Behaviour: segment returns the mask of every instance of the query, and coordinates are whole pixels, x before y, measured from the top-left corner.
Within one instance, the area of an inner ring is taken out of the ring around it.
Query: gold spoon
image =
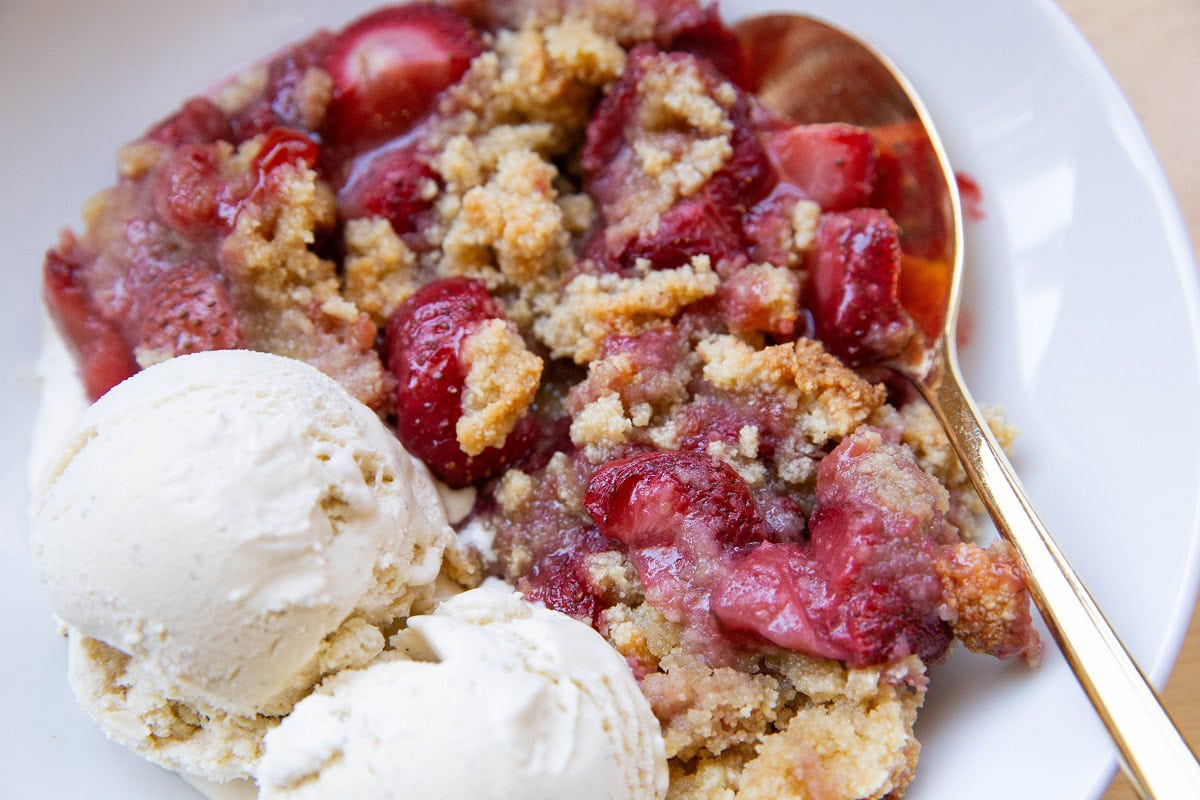
[[[955,337],[962,268],[962,214],[957,184],[932,121],[912,86],[889,59],[851,34],[806,16],[783,14],[752,18],[735,28],[760,81],[759,96],[768,107],[798,123],[843,122],[886,131],[900,131],[910,180],[892,212],[900,225],[902,250],[920,250],[920,258],[905,256],[901,282],[915,275],[927,297],[930,291],[943,302],[909,310],[932,343],[920,356],[886,365],[912,382],[935,412],[1002,537],[1013,547],[1024,569],[1027,586],[1048,627],[1116,743],[1124,769],[1142,798],[1200,798],[1200,766],[1153,690],[1038,517],[1002,451],[986,425],[965,386],[958,366]]]

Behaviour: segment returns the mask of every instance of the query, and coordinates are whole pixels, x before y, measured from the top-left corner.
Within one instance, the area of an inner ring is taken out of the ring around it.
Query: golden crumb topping
[[[370,316],[377,325],[384,326],[392,312],[419,287],[416,258],[412,251],[395,233],[390,223],[384,218],[363,218],[348,221],[345,226],[344,237],[346,252],[343,269],[344,291],[346,299]]]
[[[528,411],[539,386],[542,370],[542,359],[527,350],[523,339],[509,323],[499,319],[491,319],[481,324],[478,329],[462,340],[461,355],[467,371],[462,400],[462,415],[456,425],[456,435],[461,448],[469,455],[477,455],[489,447],[500,447],[521,417]]]
[[[443,243],[443,272],[450,275],[466,275],[483,278],[493,285],[524,286],[552,268],[560,268],[570,262],[569,235],[565,229],[554,186],[557,170],[530,149],[505,152],[496,164],[495,172],[485,184],[468,190],[462,197],[459,211],[451,223]],[[489,274],[493,266],[501,275]]]
[[[581,273],[566,285],[561,300],[546,316],[535,323],[534,332],[550,348],[552,357],[570,357],[577,363],[585,363],[599,356],[602,343],[608,335],[634,335],[671,318],[686,306],[715,293],[719,280],[706,256],[695,256],[691,262],[675,269],[646,272],[637,277],[625,278],[615,274],[594,275]]]
[[[757,351],[739,338],[725,335],[710,337],[699,344],[697,351],[704,365],[704,378],[719,388],[740,393],[767,393],[783,399],[790,408],[801,410],[800,425],[806,437],[816,445],[842,438],[864,423],[873,411],[885,401],[886,393],[882,386],[869,383],[832,356],[815,340],[801,338],[793,343],[770,346]]]
[[[614,392],[608,392],[584,406],[573,418],[570,428],[571,441],[577,446],[584,448],[585,453],[594,464],[603,460],[605,455],[610,449],[625,443],[634,423],[627,415],[620,396]]]
[[[670,760],[671,782],[668,797],[680,800],[772,800],[776,798],[846,800],[899,796],[911,780],[920,748],[911,728],[924,698],[924,667],[916,657],[889,666],[849,669],[838,662],[772,649],[753,664],[739,668],[708,665],[681,645],[680,629],[647,604],[634,605],[615,605],[604,614],[608,639],[627,659],[648,669],[640,684],[661,724]]]

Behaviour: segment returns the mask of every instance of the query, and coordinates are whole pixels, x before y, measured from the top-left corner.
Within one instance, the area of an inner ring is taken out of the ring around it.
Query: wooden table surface
[[[1194,133],[1200,125],[1200,0],[1059,0],[1061,5],[1103,60],[1123,90],[1145,128],[1163,166],[1184,215],[1194,248],[1200,245],[1200,151]],[[1200,606],[1196,606],[1182,651],[1162,695],[1165,704],[1195,750],[1200,750]],[[1136,800],[1137,795],[1123,775],[1118,775],[1103,800]]]

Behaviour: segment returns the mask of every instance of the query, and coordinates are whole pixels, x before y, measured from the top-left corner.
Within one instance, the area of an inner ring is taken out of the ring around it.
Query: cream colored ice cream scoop
[[[449,599],[432,614],[410,618],[409,627],[394,639],[401,652],[360,670],[344,671],[307,698],[267,737],[258,775],[261,799],[313,800],[336,797],[376,800],[395,798],[498,800],[523,797],[529,800],[647,800],[666,796],[667,772],[663,740],[656,720],[623,659],[591,627],[559,613],[531,605],[511,593],[483,587]]]
[[[383,645],[381,627],[404,615],[438,575],[443,550],[452,535],[427,472],[405,453],[377,416],[322,373],[296,360],[245,351],[220,351],[180,357],[148,368],[112,390],[86,411],[36,487],[32,510],[32,554],[56,613],[76,632],[127,655],[174,700],[238,715],[284,714],[325,672],[352,657],[342,650]]]

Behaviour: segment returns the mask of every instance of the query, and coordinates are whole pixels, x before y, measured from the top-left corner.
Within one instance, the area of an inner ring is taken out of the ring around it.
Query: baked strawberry
[[[605,593],[593,581],[588,569],[588,557],[593,554],[615,550],[620,546],[594,529],[580,527],[563,532],[561,546],[536,561],[528,573],[519,580],[517,587],[528,600],[542,603],[550,608],[598,626],[600,613],[612,603],[606,601]]]
[[[712,595],[712,611],[728,630],[752,632],[782,647],[845,661],[852,666],[880,663],[914,654],[930,662],[942,658],[952,637],[949,625],[940,617],[944,598],[936,561],[943,547],[958,539],[944,518],[942,488],[918,466],[910,452],[879,431],[864,428],[842,441],[820,464],[817,480],[817,507],[809,521],[807,545],[767,543],[734,556]]]
[[[62,253],[69,248],[61,245],[57,250],[47,251],[43,271],[44,296],[49,311],[67,342],[77,353],[87,394],[94,401],[118,383],[136,372],[138,368],[131,351],[112,322],[105,319],[90,306],[87,293],[80,283],[80,266]]]
[[[442,90],[458,80],[481,49],[479,37],[466,18],[444,7],[424,4],[387,7],[356,20],[333,40],[325,64],[334,81],[334,94],[327,114],[330,139],[336,146],[357,149],[403,133],[432,108],[435,98]]]
[[[234,349],[242,346],[239,323],[231,300],[219,276],[207,268],[186,263],[166,269],[144,290],[137,304],[140,327],[139,345],[161,355],[174,356],[211,350]]]
[[[657,0],[649,4],[665,22],[656,33],[656,40],[663,49],[687,52],[707,59],[727,78],[743,89],[752,90],[752,74],[744,51],[736,35],[722,20],[716,4],[701,5],[693,0]]]
[[[728,112],[731,124],[729,159],[693,194],[680,200],[661,214],[658,224],[625,241],[613,241],[601,234],[593,239],[587,253],[605,269],[630,268],[637,259],[647,259],[656,270],[674,268],[703,253],[716,263],[739,256],[747,248],[741,220],[751,207],[769,194],[776,181],[775,172],[752,124],[752,106],[749,97],[739,92]],[[647,181],[636,173],[643,168],[633,149],[643,123],[638,85],[649,72],[682,65],[693,66],[712,92],[726,82],[709,61],[686,52],[662,53],[643,45],[633,50],[628,66],[597,109],[588,128],[581,162],[588,192],[595,198],[603,222],[614,223],[628,204],[628,194]],[[693,134],[675,131],[682,141]]]
[[[900,354],[916,332],[912,319],[899,302],[898,289],[901,260],[897,226],[885,211],[865,208],[823,215],[818,229],[816,251],[811,262],[810,303],[817,336],[830,352],[852,365],[881,361]]]
[[[186,101],[180,109],[148,130],[145,134],[145,138],[173,147],[185,144],[207,144],[220,140],[227,140],[233,137],[229,121],[225,114],[212,100],[202,97],[196,97]]]
[[[685,452],[649,453],[606,464],[590,479],[583,504],[601,533],[624,543],[642,584],[647,601],[673,621],[684,625],[706,649],[722,647],[708,603],[712,588],[723,576],[730,553],[763,540],[766,532],[746,484],[730,467],[704,454]]]
[[[218,218],[222,192],[225,186],[213,147],[197,144],[185,144],[174,150],[155,175],[153,202],[157,215],[172,228],[182,233],[195,233],[215,223]]]
[[[440,178],[416,146],[400,146],[379,149],[356,160],[345,184],[338,193],[337,200],[340,216],[346,220],[364,217],[382,217],[388,219],[397,234],[403,236],[420,229],[421,220],[431,210],[439,188]]]
[[[509,434],[502,448],[490,447],[475,456],[466,455],[458,443],[456,425],[462,414],[462,400],[467,370],[460,353],[461,343],[485,321],[504,317],[503,309],[480,281],[457,278],[435,281],[421,288],[393,312],[387,327],[385,342],[386,365],[396,378],[395,400],[397,437],[409,452],[423,461],[436,476],[453,487],[468,486],[496,473],[530,448],[536,438],[537,428],[531,417],[525,416]]]
[[[815,202],[825,211],[839,211],[866,205],[870,198],[874,183],[876,159],[875,144],[870,132],[865,129],[838,123],[799,125],[764,135],[764,145],[774,161],[782,180],[797,186],[807,198]]]

